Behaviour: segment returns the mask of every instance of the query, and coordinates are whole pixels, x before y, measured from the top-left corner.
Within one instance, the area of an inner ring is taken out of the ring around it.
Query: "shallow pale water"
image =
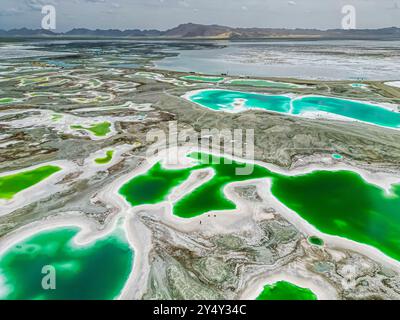
[[[302,288],[295,285],[289,282],[284,281],[280,281],[274,284],[265,286],[263,292],[258,296],[256,300],[313,300],[317,300],[317,296],[308,288]]]
[[[216,111],[239,112],[255,108],[292,115],[301,116],[306,113],[312,113],[317,114],[321,112],[367,123],[384,127],[393,128],[400,128],[400,113],[372,104],[337,98],[317,96],[307,96],[294,99],[284,96],[270,95],[237,91],[221,90],[205,90],[195,92],[188,97],[189,100],[199,105]]]
[[[9,104],[15,102],[19,101],[18,100],[13,98],[0,98],[0,105],[5,104]]]
[[[228,164],[221,161],[218,165],[212,161],[212,157],[207,156],[203,157],[199,154],[195,153],[190,156],[200,161],[192,167],[178,170],[171,170],[163,168],[159,162],[153,166],[147,173],[137,176],[124,185],[119,191],[131,205],[155,204],[166,200],[172,189],[180,185],[187,180],[193,171],[202,169],[211,168],[215,171],[212,179],[206,182],[189,194],[188,194],[174,204],[173,211],[175,215],[184,218],[192,218],[214,210],[232,210],[236,208],[235,204],[226,198],[223,193],[223,189],[228,183],[264,177],[268,175],[269,171],[264,168],[256,166],[250,175],[236,175],[236,170],[245,166],[241,163],[235,162]]]
[[[55,173],[61,170],[61,167],[56,166],[47,165],[49,166],[43,166],[32,170],[24,171],[14,174],[2,176],[0,178],[0,199],[10,200],[18,193],[33,186],[49,177]]]
[[[214,169],[214,175],[212,179],[206,182],[184,197],[174,204],[173,209],[173,213],[177,216],[184,218],[189,218],[201,215],[211,211],[228,210],[232,210],[236,209],[236,205],[224,196],[224,187],[228,184],[234,182],[243,181],[260,178],[270,175],[270,171],[260,166],[254,166],[252,172],[247,175],[238,175],[237,170],[243,167],[243,163],[233,161],[232,163],[228,163],[222,159],[217,163],[219,161],[212,161],[212,157],[203,157],[199,154],[195,153],[189,156],[193,158],[201,158],[202,167],[208,167]]]
[[[4,253],[0,259],[0,299],[13,300],[50,300],[54,299],[71,300],[114,299],[120,294],[129,276],[132,267],[133,253],[126,241],[121,229],[110,235],[83,246],[73,244],[73,238],[79,233],[79,228],[58,228],[52,230],[40,232],[15,244]],[[53,266],[56,273],[56,290],[45,290],[42,286],[42,280],[45,275],[41,272],[44,266]]]
[[[256,108],[271,111],[283,113],[288,113],[291,107],[290,104],[291,100],[289,97],[277,95],[267,95],[237,91],[221,90],[215,89],[217,90],[207,90],[199,91],[190,96],[190,101],[194,102],[204,107],[217,111],[238,112]]]

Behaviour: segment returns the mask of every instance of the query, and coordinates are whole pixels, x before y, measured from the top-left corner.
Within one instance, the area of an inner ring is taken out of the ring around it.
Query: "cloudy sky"
[[[357,28],[375,28],[393,26],[400,27],[400,0],[0,0],[0,29],[7,29],[23,27],[40,28],[42,18],[41,7],[46,4],[54,4],[57,14],[57,31],[63,31],[78,27],[131,29],[135,28],[146,29],[154,28],[164,30],[182,23],[190,22],[208,24],[217,24],[242,27],[258,27],[315,28],[324,29],[341,27],[342,16],[341,10],[344,5],[352,5],[356,8],[357,18]]]

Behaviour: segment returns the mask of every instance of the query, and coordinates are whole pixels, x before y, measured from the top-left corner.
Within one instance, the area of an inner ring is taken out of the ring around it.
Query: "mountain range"
[[[268,28],[237,28],[218,25],[206,25],[190,23],[186,23],[165,31],[155,30],[143,30],[135,29],[129,30],[107,29],[98,29],[94,30],[83,28],[76,28],[64,33],[59,33],[42,29],[29,29],[25,28],[8,30],[0,30],[0,37],[85,37],[96,38],[100,37],[113,38],[152,38],[175,39],[229,39],[233,40],[238,39],[285,39],[297,38],[302,39],[314,38],[319,39],[374,39],[389,40],[400,39],[400,28],[394,27],[375,29],[355,29],[351,30],[333,29],[328,30],[308,29],[290,29]]]

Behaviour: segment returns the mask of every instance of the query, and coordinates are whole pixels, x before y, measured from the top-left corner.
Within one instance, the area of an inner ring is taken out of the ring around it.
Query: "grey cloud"
[[[0,16],[14,16],[22,13],[23,11],[21,9],[17,8],[8,8],[10,9],[5,9],[0,11]]]
[[[98,28],[117,28],[121,29],[142,28],[155,28],[164,30],[180,24],[189,22],[207,24],[218,24],[236,27],[251,27],[318,28],[323,29],[340,27],[342,16],[341,9],[343,5],[350,4],[355,6],[357,11],[358,28],[372,28],[394,26],[400,26],[400,0],[254,0],[0,0],[0,11],[2,15],[0,22],[0,28],[27,27],[37,27],[41,18],[40,8],[47,3],[56,5],[58,20],[57,24],[66,30],[77,27]],[[21,12],[17,13],[9,8],[20,8]]]
[[[41,10],[42,7],[46,5],[55,5],[58,3],[54,0],[25,0],[25,4],[29,9],[34,10]]]

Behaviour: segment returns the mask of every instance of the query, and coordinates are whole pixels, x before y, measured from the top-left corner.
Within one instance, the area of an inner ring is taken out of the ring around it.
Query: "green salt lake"
[[[100,157],[95,159],[95,163],[98,164],[102,165],[103,164],[107,164],[111,161],[114,154],[114,151],[112,150],[108,150],[106,153],[105,157]]]
[[[0,178],[0,199],[9,200],[11,199],[18,193],[33,186],[49,177],[62,169],[60,167],[56,166],[47,165],[31,170],[22,171],[18,173],[2,176]]]
[[[251,109],[259,109],[296,116],[301,116],[307,113],[317,113],[321,112],[384,127],[392,128],[396,129],[400,128],[400,113],[380,106],[368,103],[336,98],[319,96],[306,96],[293,99],[289,97],[281,95],[272,95],[235,91],[213,89],[197,91],[187,97],[189,100],[201,106],[215,111],[234,112],[242,112]]]
[[[84,130],[88,131],[92,133],[97,137],[101,137],[105,136],[109,133],[111,132],[110,127],[111,127],[111,123],[107,122],[101,122],[103,123],[94,124],[87,127],[80,125],[73,125],[72,124],[71,129],[78,130]]]
[[[280,281],[271,285],[266,285],[263,290],[260,294],[255,300],[289,300],[287,301],[294,300],[317,300],[317,297],[310,289],[297,286],[289,282],[284,281]]]
[[[95,299],[106,300],[118,298],[130,274],[133,263],[133,253],[121,229],[114,230],[111,234],[84,245],[77,245],[72,241],[81,229],[72,227],[64,227],[40,232],[14,244],[3,253],[0,258],[0,300],[90,300]],[[41,281],[46,274],[42,273],[44,266],[52,266],[55,271],[55,290],[44,290]]]
[[[236,91],[220,90],[206,90],[198,91],[189,97],[189,100],[209,109],[216,111],[237,112],[244,111],[247,109],[263,109],[276,112],[285,113],[289,113],[291,106],[291,100],[289,97],[278,95],[267,95],[252,93],[247,93]]]
[[[57,122],[61,120],[64,116],[61,114],[52,114],[51,119],[53,122]]]
[[[359,83],[354,83],[350,85],[352,86],[350,87],[356,88],[367,89],[368,87],[368,85],[367,84]]]
[[[164,168],[161,163],[157,163],[145,173],[132,179],[122,186],[119,192],[132,206],[161,203],[168,200],[169,193],[188,179],[191,173],[197,170],[211,168],[214,172],[214,177],[173,203],[173,214],[182,218],[193,218],[213,211],[234,210],[237,206],[225,196],[224,189],[229,183],[262,178],[271,178],[271,192],[277,200],[300,216],[323,233],[341,237],[372,246],[394,259],[400,260],[400,183],[393,186],[390,194],[378,186],[367,182],[358,174],[352,171],[315,171],[310,173],[290,176],[273,172],[264,167],[255,165],[252,174],[243,176],[236,174],[236,169],[245,165],[235,161],[229,163],[222,158],[217,161],[201,154],[193,153],[188,156],[196,161],[192,167],[172,170]],[[353,200],[356,193],[358,201]]]
[[[9,104],[15,102],[19,101],[18,100],[13,98],[0,98],[0,105],[3,104]]]
[[[344,159],[343,158],[343,156],[339,154],[332,154],[332,158],[338,160]]]

